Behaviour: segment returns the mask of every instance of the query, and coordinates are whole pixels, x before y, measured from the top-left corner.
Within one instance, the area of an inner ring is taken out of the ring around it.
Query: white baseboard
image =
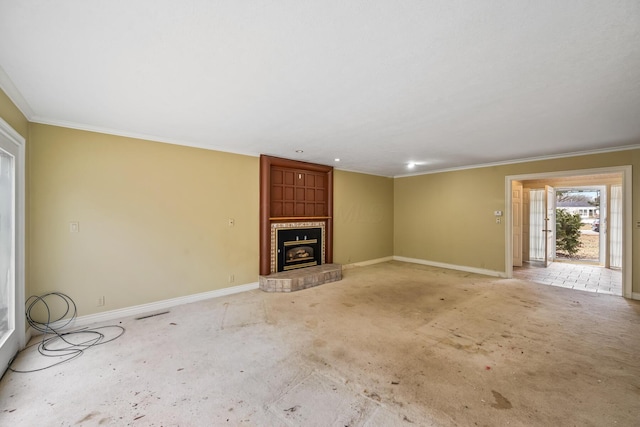
[[[357,267],[360,267],[372,265],[385,262],[391,261],[395,258],[393,256],[389,256],[387,257],[386,257],[375,259],[359,262],[348,264],[343,265],[342,268],[344,270]]]
[[[191,303],[234,294],[253,290],[259,288],[259,283],[256,282],[247,284],[219,289],[211,291],[174,298],[151,303],[113,310],[95,314],[77,317],[67,328],[81,328],[96,323],[116,320],[121,318],[149,314],[180,305]],[[40,334],[29,327],[26,333],[26,342],[28,343],[31,337]],[[64,320],[50,324],[55,329],[57,325],[64,325],[68,320]]]
[[[398,256],[393,256],[393,260],[418,264],[442,268],[473,273],[478,274],[496,277],[506,278],[506,273],[492,270],[475,268],[473,267],[456,265],[425,260],[419,259],[410,258]]]
[[[73,328],[78,328],[101,322],[110,321],[126,317],[143,315],[167,309],[176,306],[258,289],[259,283],[255,282],[247,284],[210,291],[151,303],[145,304],[78,317],[68,327]],[[506,273],[496,271],[456,265],[398,256],[390,256],[366,261],[343,265],[343,270],[353,268],[377,264],[394,260],[473,273],[497,277],[506,277]],[[25,343],[29,342],[32,337],[38,335],[38,332],[29,327],[25,332]],[[633,292],[631,296],[632,300],[640,300],[640,293]],[[55,329],[57,324],[65,324],[65,320],[50,325]]]

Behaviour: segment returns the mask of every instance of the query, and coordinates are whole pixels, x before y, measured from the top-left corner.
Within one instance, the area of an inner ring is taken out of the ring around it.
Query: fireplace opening
[[[277,271],[279,272],[314,266],[322,264],[322,230],[319,226],[312,228],[294,228],[278,229],[277,234]]]

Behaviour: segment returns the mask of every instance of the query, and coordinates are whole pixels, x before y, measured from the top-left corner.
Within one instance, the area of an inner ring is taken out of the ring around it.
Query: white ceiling
[[[0,85],[31,121],[131,136],[251,155],[266,154],[333,165],[341,169],[391,176],[578,152],[640,145],[640,2],[636,0],[485,0],[315,0],[226,1],[214,0],[0,0]],[[409,171],[406,166],[411,161],[422,163]]]

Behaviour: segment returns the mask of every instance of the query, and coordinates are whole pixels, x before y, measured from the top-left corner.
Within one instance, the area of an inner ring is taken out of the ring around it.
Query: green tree
[[[571,256],[575,255],[578,251],[582,244],[580,240],[582,222],[579,214],[571,214],[563,209],[556,209],[556,250],[563,252]]]

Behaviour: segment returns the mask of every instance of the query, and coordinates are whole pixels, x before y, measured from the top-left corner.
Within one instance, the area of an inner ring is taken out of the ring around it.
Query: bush
[[[582,223],[581,218],[579,214],[571,214],[562,209],[556,209],[556,250],[561,251],[571,256],[575,255],[581,246],[580,238],[581,234],[580,230]]]

